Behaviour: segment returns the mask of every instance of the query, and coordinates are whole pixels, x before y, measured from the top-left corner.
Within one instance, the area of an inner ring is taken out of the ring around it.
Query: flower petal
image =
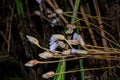
[[[51,42],[48,44],[52,45],[56,40],[57,42],[57,38],[53,36],[52,36],[49,41]]]
[[[76,33],[74,33],[73,36],[73,40],[78,40],[82,47],[83,45],[84,47],[85,43],[83,39],[82,36]]]
[[[54,53],[56,49],[58,46],[57,42],[55,42],[51,45],[50,46],[50,51]]]
[[[42,1],[43,0],[35,0],[40,4]]]

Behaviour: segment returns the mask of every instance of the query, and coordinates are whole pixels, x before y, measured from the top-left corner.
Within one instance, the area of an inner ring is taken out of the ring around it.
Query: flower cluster
[[[85,47],[85,43],[81,35],[80,35],[76,33],[75,34],[74,32],[73,37],[71,40],[67,40],[64,35],[58,34],[54,34],[50,37],[49,44],[49,46],[50,44],[49,49],[43,47],[39,45],[39,42],[35,37],[27,35],[26,37],[27,37],[30,42],[36,45],[42,49],[44,50],[46,50],[42,53],[37,54],[40,56],[38,57],[44,58],[42,59],[53,58],[55,54],[55,53],[59,53],[59,52],[63,55],[67,55],[74,54],[72,55],[77,54],[88,54],[88,51],[86,50],[82,50],[73,48],[72,45],[77,45],[79,44],[83,47]],[[25,62],[25,66],[31,67],[36,65],[40,63],[41,63],[41,62],[35,59],[30,61],[26,63]],[[48,78],[53,77],[55,74],[55,72],[51,71],[49,72],[48,72],[42,75],[42,77],[47,79]],[[58,51],[57,50],[58,47],[62,48],[63,50],[62,52]],[[67,48],[65,47],[68,46]]]
[[[58,34],[54,34],[51,36],[49,42],[50,40],[49,45],[50,45],[49,49],[47,49],[43,47],[42,48],[39,44],[39,41],[34,37],[28,35],[26,36],[30,42],[45,50],[44,52],[39,54],[39,57],[46,59],[48,58],[52,58],[53,57],[55,52],[58,52],[55,50],[59,47],[63,49],[64,49],[62,53],[61,51],[62,55],[64,55],[68,54],[66,55],[71,54],[85,54],[89,53],[85,50],[82,50],[78,49],[80,50],[73,48],[71,45],[76,45],[80,44],[81,46],[85,46],[85,43],[81,35],[80,35],[76,33],[74,33],[73,36],[72,40],[67,40],[64,35]],[[66,41],[69,45],[70,46],[71,46],[71,47],[66,50],[66,46],[67,44],[63,41]],[[25,66],[27,66],[26,64]]]

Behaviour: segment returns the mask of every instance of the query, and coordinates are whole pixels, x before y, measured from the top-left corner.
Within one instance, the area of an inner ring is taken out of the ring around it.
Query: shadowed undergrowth
[[[47,72],[51,71],[51,73],[46,76],[51,78],[47,80],[120,80],[120,73],[119,75],[120,68],[120,43],[119,12],[120,8],[118,0],[114,1],[92,0],[93,1],[79,0],[38,0],[34,1],[24,0],[26,1],[18,0],[2,0],[1,2],[0,9],[1,13],[0,18],[0,72],[0,79],[3,80],[45,80],[43,74],[45,74],[45,78]],[[33,66],[26,67],[26,62],[33,61],[28,64],[32,64]],[[58,46],[53,49],[52,41]],[[57,39],[54,41],[49,39],[54,38]],[[73,40],[76,42],[69,42]],[[84,52],[86,54],[80,54]]]

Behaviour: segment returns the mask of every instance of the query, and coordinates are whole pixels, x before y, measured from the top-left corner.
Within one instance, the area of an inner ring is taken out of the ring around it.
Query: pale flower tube
[[[54,57],[53,56],[53,54],[49,52],[42,52],[44,53],[40,53],[39,56],[40,57],[45,59],[50,58]]]
[[[69,49],[62,52],[63,55],[76,54],[87,54],[89,53],[85,50],[80,50],[72,48],[73,49]]]
[[[75,48],[71,49],[71,54],[87,54],[89,53],[85,50],[83,50],[73,49]]]
[[[65,39],[64,35],[58,34],[53,34],[52,36],[58,39],[59,40],[65,40]]]

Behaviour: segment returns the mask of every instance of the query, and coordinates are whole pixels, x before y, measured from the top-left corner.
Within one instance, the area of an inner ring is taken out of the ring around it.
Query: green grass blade
[[[76,0],[75,3],[74,11],[73,16],[76,17],[77,17],[77,13],[75,12],[78,12],[79,7],[80,3],[80,0]],[[83,60],[81,59],[79,60],[80,70],[83,69]],[[85,78],[84,71],[82,71],[80,72],[81,78],[81,80],[85,80]],[[71,23],[75,21],[75,18],[72,18]],[[79,25],[78,21],[77,23],[76,21],[76,27],[80,26]],[[79,33],[79,28],[78,29],[77,27],[76,32]],[[80,49],[80,45],[78,45],[78,49]]]
[[[73,12],[73,16],[76,17],[77,15],[77,13],[75,12],[77,12],[79,8],[80,0],[76,0],[75,3],[74,9]],[[72,18],[71,22],[72,24],[75,20],[75,18]]]
[[[24,17],[24,11],[22,1],[20,0],[19,4],[20,6],[20,8],[21,16]]]
[[[66,68],[66,62],[60,62],[58,65],[56,72],[57,73],[65,72]],[[55,76],[53,80],[65,80],[65,74],[61,74],[56,76]],[[64,58],[61,58],[61,60],[64,60]]]
[[[16,4],[18,15],[20,15],[20,10],[19,5],[20,7],[19,2],[19,0],[16,0]]]
[[[24,12],[23,5],[21,0],[16,0],[16,4],[18,15],[22,17],[23,19],[24,16]]]

